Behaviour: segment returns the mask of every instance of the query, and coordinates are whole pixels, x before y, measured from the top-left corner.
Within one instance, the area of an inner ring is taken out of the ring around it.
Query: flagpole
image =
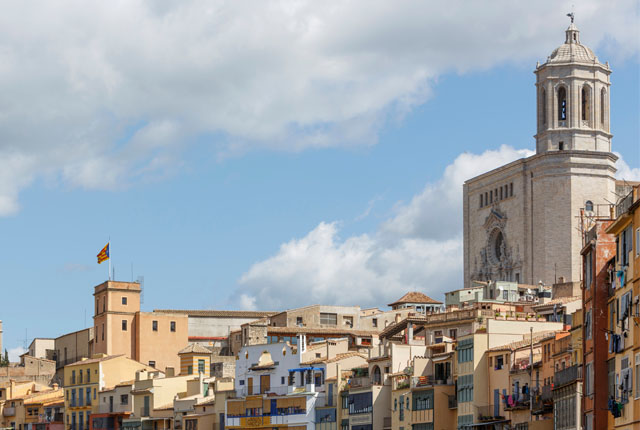
[[[108,276],[108,280],[111,280],[111,250],[110,239],[110,235],[109,237],[108,246],[109,254],[108,258],[109,256]]]

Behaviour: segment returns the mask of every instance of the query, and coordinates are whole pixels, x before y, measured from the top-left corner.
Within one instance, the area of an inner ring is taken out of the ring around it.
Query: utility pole
[[[529,364],[530,382],[529,392],[530,414],[530,422],[533,422],[532,416],[533,416],[532,412],[533,408],[533,398],[531,394],[533,386],[533,378],[532,380],[533,372],[533,325],[530,328],[530,360]]]

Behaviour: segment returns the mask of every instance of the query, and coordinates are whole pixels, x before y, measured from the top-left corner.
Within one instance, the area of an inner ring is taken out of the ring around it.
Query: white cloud
[[[613,153],[619,157],[619,158],[616,164],[617,171],[616,174],[616,178],[619,179],[629,181],[640,181],[640,167],[630,167],[625,161],[619,153],[615,152]]]
[[[253,265],[238,281],[243,292],[241,302],[250,300],[264,309],[278,309],[313,303],[379,305],[397,298],[409,290],[420,290],[438,299],[444,290],[458,288],[462,281],[461,191],[464,180],[505,163],[531,155],[531,151],[503,146],[497,150],[489,150],[479,155],[466,153],[460,155],[445,170],[441,179],[428,185],[407,204],[397,204],[394,216],[381,224],[376,232],[343,239],[339,238],[339,223],[321,223],[303,238],[292,240],[282,245],[276,255]]]
[[[186,0],[178,3],[135,0],[106,2],[67,0],[35,3],[15,0],[4,3],[0,21],[0,165],[0,216],[17,212],[19,192],[38,176],[73,187],[113,189],[172,167],[183,142],[196,137],[210,139],[222,155],[241,153],[257,146],[294,151],[317,147],[375,144],[378,131],[390,117],[401,116],[427,99],[432,81],[446,71],[468,71],[504,63],[541,60],[562,41],[569,2],[544,1],[524,3],[504,0],[487,3],[386,1],[321,2],[277,1],[214,2],[201,0]],[[622,58],[638,54],[637,7],[633,0],[611,3],[590,0],[581,3],[577,18],[586,44],[608,46],[607,53]]]
[[[20,360],[20,355],[21,355],[27,351],[23,348],[19,346],[12,348],[8,349],[8,354],[10,363],[11,362],[19,362]]]
[[[443,175],[437,182],[429,183],[409,203],[396,205],[393,217],[381,223],[376,232],[344,238],[339,237],[339,222],[322,222],[305,236],[282,244],[275,255],[253,265],[239,280],[242,305],[264,309],[282,309],[318,303],[347,305],[376,306],[388,303],[411,290],[421,291],[440,301],[444,292],[461,287],[463,279],[462,206],[462,186],[465,180],[515,160],[533,155],[533,151],[503,145],[498,150],[487,150],[481,154],[463,153],[445,168]],[[627,166],[621,157],[617,167]],[[639,169],[630,169],[636,175]]]

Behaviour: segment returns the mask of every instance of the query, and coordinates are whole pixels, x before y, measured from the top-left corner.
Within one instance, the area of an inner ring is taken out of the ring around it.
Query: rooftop
[[[188,316],[199,317],[213,317],[258,318],[268,317],[273,315],[277,312],[265,311],[230,310],[183,310],[161,309],[154,309],[154,313],[181,314],[187,314]]]
[[[399,304],[410,304],[414,303],[425,304],[442,304],[442,302],[435,300],[424,294],[420,292],[415,291],[407,293],[396,301],[388,305],[392,307]]]
[[[211,350],[197,343],[193,343],[184,348],[177,353],[180,354],[195,353],[202,354],[211,354],[212,352]]]

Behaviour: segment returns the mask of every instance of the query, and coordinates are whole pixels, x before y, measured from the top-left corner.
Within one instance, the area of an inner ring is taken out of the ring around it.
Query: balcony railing
[[[554,376],[554,389],[571,383],[577,380],[582,378],[582,370],[581,366],[574,365],[562,370],[556,372]]]
[[[629,209],[633,203],[633,190],[619,201],[616,205],[615,213],[616,217],[617,218],[626,213]]]
[[[500,410],[499,406],[489,405],[487,406],[482,406],[478,407],[478,421],[492,421],[498,419],[504,419],[504,416],[500,416]]]
[[[15,407],[5,407],[3,410],[3,416],[7,417],[14,416],[15,416]]]
[[[457,399],[456,395],[448,395],[448,408],[451,409],[457,409]]]
[[[416,388],[435,385],[453,385],[453,380],[450,375],[437,376],[433,375],[426,375],[424,376],[416,376],[411,378],[411,388]],[[436,379],[440,377],[442,379]]]
[[[517,393],[513,393],[507,401],[505,406],[505,410],[513,410],[529,408],[530,402],[530,395],[528,394]]]

